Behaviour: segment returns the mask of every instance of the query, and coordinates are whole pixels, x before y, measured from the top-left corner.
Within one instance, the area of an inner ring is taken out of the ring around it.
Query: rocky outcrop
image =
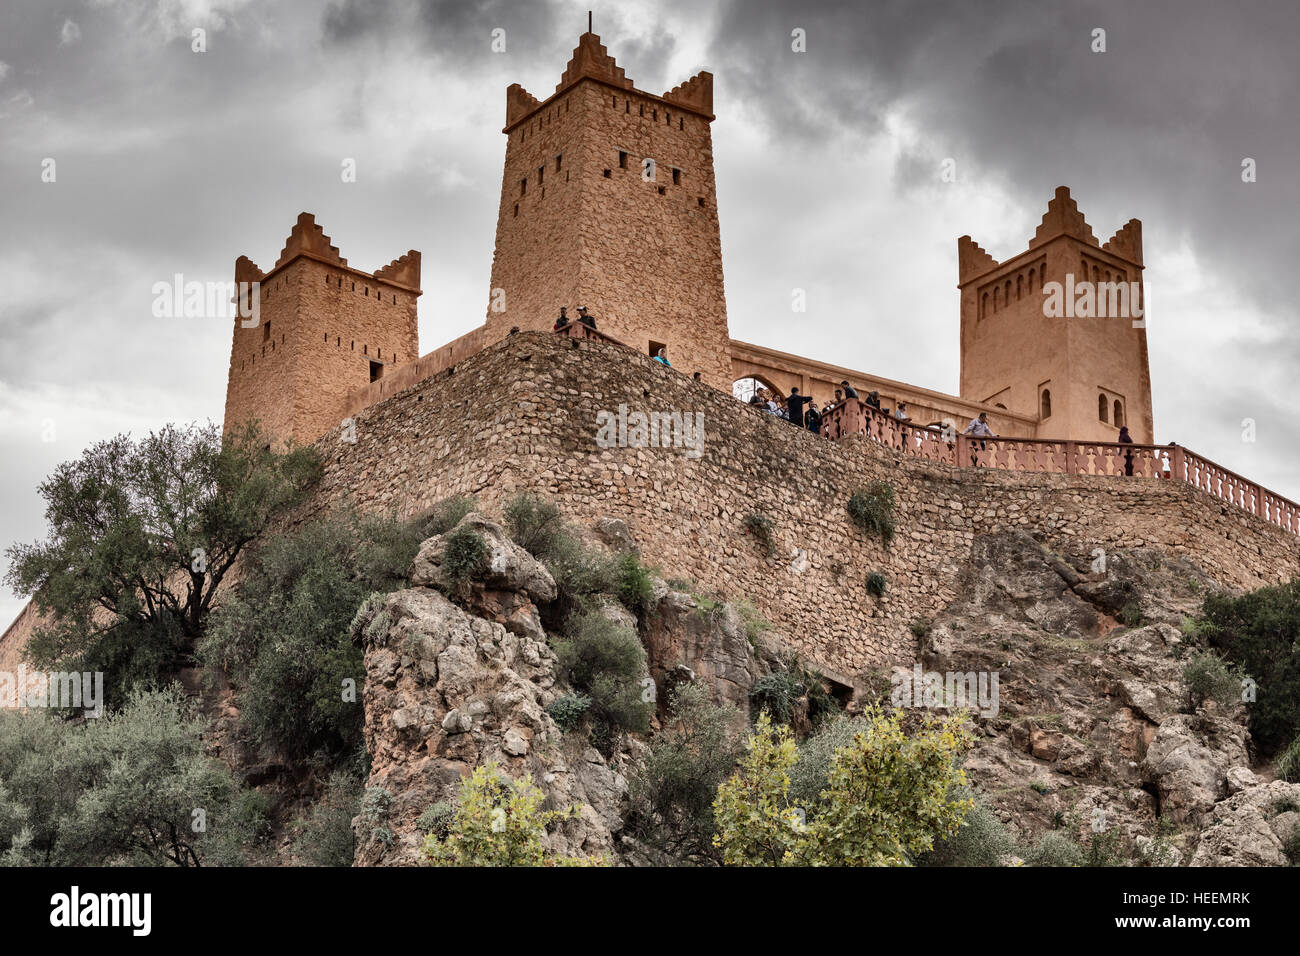
[[[1160,724],[1142,762],[1144,780],[1157,788],[1161,813],[1174,823],[1200,823],[1228,793],[1227,775],[1232,768],[1247,766],[1248,758],[1246,747],[1247,732],[1240,723],[1204,714],[1173,714]]]
[[[1275,781],[1264,785],[1248,787],[1216,805],[1209,825],[1201,834],[1195,853],[1190,862],[1190,866],[1289,866],[1288,847],[1293,852],[1300,828],[1300,785]]]
[[[1195,846],[1198,828],[1212,820],[1234,786],[1249,791],[1249,743],[1244,712],[1220,713],[1211,706],[1188,714],[1182,671],[1189,650],[1175,621],[1196,612],[1212,582],[1190,564],[1148,549],[1102,554],[1081,544],[1075,553],[1056,553],[1025,533],[977,537],[962,586],[964,596],[933,620],[919,647],[926,670],[999,673],[998,713],[990,718],[972,714],[980,736],[966,763],[967,775],[1003,821],[1025,842],[1065,823],[1079,826],[1078,836],[1086,840],[1093,825],[1119,829],[1127,843],[1152,845],[1158,818],[1178,826],[1184,847]]]
[[[748,714],[749,693],[755,679],[769,669],[761,660],[736,609],[728,604],[702,601],[688,592],[674,589],[655,579],[652,603],[645,616],[643,639],[647,650],[651,675],[665,695],[678,682],[698,682],[705,688],[714,702],[732,704],[742,714]]]
[[[364,692],[366,744],[372,760],[367,792],[382,793],[382,819],[357,818],[359,865],[417,865],[424,836],[416,821],[439,800],[455,804],[461,780],[477,765],[492,762],[513,778],[527,774],[546,793],[548,806],[580,805],[579,816],[562,822],[546,839],[552,851],[577,856],[613,856],[627,784],[621,756],[609,762],[582,741],[565,738],[545,709],[558,697],[553,654],[545,640],[532,599],[554,599],[556,586],[545,568],[507,539],[500,527],[475,514],[464,519],[490,543],[490,568],[465,609],[435,588],[447,585],[441,574],[441,538],[432,538],[421,547],[412,580],[433,586],[411,587],[367,604],[354,623],[354,634],[363,647],[367,679]],[[493,607],[511,609],[509,614],[491,615]]]

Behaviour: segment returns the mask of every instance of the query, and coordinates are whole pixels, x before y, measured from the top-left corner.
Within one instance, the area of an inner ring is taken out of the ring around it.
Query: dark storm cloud
[[[1300,497],[1300,419],[1292,370],[1300,365],[1300,325],[1291,284],[1299,254],[1298,14],[1293,2],[1010,2],[669,0],[654,7],[595,7],[595,31],[639,88],[661,93],[704,67],[716,75],[714,139],[729,312],[733,335],[953,392],[956,388],[955,236],[969,232],[999,259],[1022,251],[1057,184],[1068,184],[1101,242],[1131,217],[1143,219],[1149,281],[1189,248],[1199,271],[1177,278],[1224,300],[1201,305],[1199,327],[1181,313],[1154,317],[1149,331],[1157,430],[1293,497]],[[586,5],[554,1],[273,0],[98,0],[76,3],[7,0],[0,13],[0,447],[6,490],[28,488],[0,513],[0,547],[40,531],[35,485],[55,463],[116,430],[221,415],[230,338],[220,323],[153,320],[150,285],[175,273],[226,281],[240,253],[270,268],[298,211],[311,210],[351,263],[371,270],[413,247],[424,254],[421,348],[428,350],[482,322],[499,197],[505,86],[518,81],[541,99],[551,94],[586,22]],[[788,309],[791,285],[835,306],[813,325],[796,327]],[[352,188],[339,184],[339,159],[356,156],[362,175]],[[941,187],[937,167],[948,156],[957,162],[959,184]],[[39,183],[41,158],[58,158],[58,185]],[[1242,157],[1259,160],[1259,183],[1240,183]],[[1091,28],[1107,29],[1108,53],[1089,52]],[[208,53],[191,53],[190,29],[208,29]],[[1258,420],[1258,444],[1240,442],[1241,420]],[[790,52],[793,28],[806,29],[808,53]],[[59,442],[40,444],[44,419],[57,421]],[[490,52],[494,28],[506,30],[507,53]],[[64,40],[69,18],[80,39]]]

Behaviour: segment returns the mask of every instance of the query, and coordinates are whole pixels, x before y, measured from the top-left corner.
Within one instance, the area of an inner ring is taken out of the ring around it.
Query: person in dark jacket
[[[596,324],[594,318],[588,312],[586,306],[579,306],[578,311],[579,315],[578,322],[585,325],[596,331]]]
[[[804,427],[804,411],[803,406],[812,400],[809,396],[800,396],[798,387],[792,387],[790,395],[787,401],[787,407],[788,421],[800,427]]]
[[[1133,451],[1130,449],[1125,449],[1125,475],[1131,477],[1134,472],[1134,462]],[[1130,435],[1127,426],[1122,426],[1120,432],[1117,442],[1127,444],[1132,444],[1135,442]]]
[[[816,434],[820,434],[822,421],[821,413],[818,410],[814,399],[810,395],[810,403],[806,415],[805,423],[808,430]]]
[[[847,380],[841,381],[841,385],[845,398],[851,398],[855,399],[859,398],[858,394],[854,388],[850,386]]]
[[[557,331],[567,326],[570,320],[567,316],[567,311],[566,307],[561,307],[559,316],[554,323],[553,330]]]

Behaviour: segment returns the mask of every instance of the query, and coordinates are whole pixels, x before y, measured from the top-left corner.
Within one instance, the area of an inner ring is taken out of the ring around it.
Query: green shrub
[[[537,496],[525,493],[514,496],[504,507],[505,522],[512,540],[539,559],[544,559],[550,555],[558,539],[569,534],[559,508],[555,504]]]
[[[895,532],[895,526],[893,513],[895,497],[893,487],[887,483],[878,481],[865,490],[860,489],[854,492],[848,502],[848,512],[854,523],[866,533],[879,536],[885,547],[890,544]]]
[[[814,819],[825,807],[821,795],[826,788],[835,753],[851,744],[858,733],[866,731],[870,723],[862,717],[852,718],[841,716],[827,721],[805,740],[798,744],[798,761],[789,771],[791,800],[804,808],[808,820]]]
[[[351,626],[357,610],[372,592],[398,583],[388,559],[361,560],[366,546],[359,539],[359,527],[349,514],[339,513],[308,523],[292,533],[267,540],[254,552],[236,591],[214,615],[197,652],[210,671],[225,672],[235,690],[241,725],[257,745],[296,760],[320,752],[332,760],[350,760],[363,751],[361,691],[365,673],[362,651],[351,640]],[[354,681],[355,693],[344,698],[344,681]]]
[[[306,819],[298,821],[295,827],[297,834],[294,845],[295,855],[313,866],[328,867],[346,867],[352,865],[355,851],[355,839],[352,827],[352,820],[360,810],[362,786],[358,779],[346,772],[335,772],[330,778],[322,798],[312,808]]]
[[[1283,851],[1292,866],[1300,866],[1300,828],[1293,828],[1287,839],[1283,845]]]
[[[447,498],[437,503],[423,515],[413,521],[412,525],[416,530],[421,540],[431,537],[445,534],[455,528],[465,516],[478,508],[478,503],[476,497],[460,495]]]
[[[1212,652],[1202,652],[1194,655],[1184,666],[1182,674],[1188,697],[1193,708],[1211,699],[1227,709],[1242,701],[1242,675],[1219,654]]]
[[[921,619],[914,619],[909,626],[911,633],[919,640],[923,640],[929,636],[932,628],[932,623]]]
[[[774,534],[775,528],[774,522],[767,515],[757,512],[751,512],[744,517],[744,526],[747,532],[753,536],[768,557],[775,555],[776,549]]]
[[[589,611],[574,616],[567,623],[565,635],[554,642],[559,677],[577,693],[589,698],[588,714],[592,722],[592,744],[607,754],[612,751],[617,735],[623,731],[646,732],[653,710],[652,695],[646,695],[646,653],[636,632],[597,611]]]
[[[420,831],[439,841],[444,841],[449,836],[455,816],[455,806],[445,801],[437,801],[421,814],[417,821],[417,826]]]
[[[866,580],[866,590],[873,596],[878,598],[883,596],[887,589],[887,579],[884,573],[879,571],[873,571],[868,574]]]
[[[932,848],[934,840],[955,832],[972,803],[963,795],[966,779],[957,761],[969,742],[958,718],[927,722],[912,736],[903,732],[901,714],[866,713],[867,728],[855,735],[851,743],[835,752],[828,775],[823,811],[810,819],[805,808],[790,798],[790,769],[798,763],[798,753],[786,727],[774,729],[766,715],[761,716],[737,772],[719,788],[714,807],[717,830],[715,841],[726,865],[800,865],[855,866],[905,865]]]
[[[459,526],[444,537],[443,546],[442,569],[453,589],[462,594],[471,580],[483,570],[489,558],[489,551],[486,541],[480,533],[468,526]]]
[[[630,781],[629,796],[630,801],[629,828],[641,839],[673,857],[702,857],[719,860],[712,842],[714,834],[713,804],[718,788],[731,773],[742,751],[739,735],[733,729],[737,712],[733,706],[711,704],[703,687],[687,683],[675,689],[670,700],[668,721],[653,741],[641,765]]]
[[[1276,765],[1276,772],[1277,778],[1290,783],[1300,783],[1300,737],[1296,737],[1285,750]]]
[[[1043,867],[1078,867],[1084,865],[1084,854],[1078,845],[1062,832],[1050,831],[1043,835],[1025,856],[1025,863],[1030,866]]]
[[[188,866],[241,863],[265,844],[269,831],[267,798],[240,789],[226,764],[205,756],[207,722],[177,684],[162,690],[135,692],[118,711],[76,724],[44,712],[0,712],[0,856],[7,864],[30,866]]]
[[[558,698],[547,707],[547,712],[563,732],[569,732],[577,727],[590,708],[591,702],[590,698],[582,694],[567,694]]]
[[[431,833],[426,838],[423,850],[426,859],[435,866],[489,866],[602,865],[600,858],[584,860],[548,855],[541,841],[551,823],[577,815],[579,808],[575,806],[560,810],[542,810],[544,795],[527,776],[517,781],[502,777],[495,763],[475,767],[469,779],[462,782],[460,794],[445,839]]]
[[[974,800],[972,807],[963,819],[962,824],[956,832],[944,838],[936,839],[934,849],[917,860],[920,865],[951,867],[997,867],[1007,857],[1015,854],[1017,850],[1015,841],[999,818],[982,802]]]
[[[1210,595],[1203,602],[1201,624],[1211,645],[1258,682],[1257,698],[1249,709],[1251,735],[1265,755],[1275,753],[1300,735],[1300,577],[1285,584],[1261,588],[1240,596]]]
[[[635,555],[624,553],[617,558],[614,567],[614,593],[622,604],[640,617],[647,612],[653,601],[653,587],[650,575]]]
[[[760,676],[750,687],[750,715],[754,720],[765,710],[777,724],[788,725],[793,720],[798,702],[806,697],[808,720],[816,727],[827,717],[839,713],[839,705],[826,690],[819,677],[796,662],[786,669]]]
[[[592,599],[598,595],[610,593],[614,590],[616,559],[597,550],[585,547],[576,537],[568,533],[556,537],[543,561],[557,585],[557,595],[551,623],[561,622],[573,613],[589,609],[593,604]]]

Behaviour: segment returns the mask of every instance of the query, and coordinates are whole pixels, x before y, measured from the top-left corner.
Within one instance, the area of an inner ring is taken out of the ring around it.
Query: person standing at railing
[[[567,311],[566,307],[560,307],[560,313],[554,324],[553,329],[554,331],[558,331],[568,326],[570,320],[567,316]]]
[[[1134,464],[1133,451],[1130,449],[1125,449],[1125,475],[1131,477],[1134,472]],[[1135,442],[1130,435],[1127,426],[1120,427],[1118,443],[1132,444]]]
[[[865,400],[865,404],[879,411],[881,410],[881,405],[878,391],[874,390],[870,392]]]
[[[802,428],[805,423],[805,418],[803,406],[811,401],[810,397],[800,395],[798,387],[792,387],[786,403],[787,407],[787,419],[790,423]]]
[[[809,431],[820,435],[822,426],[822,415],[818,410],[814,399],[810,398],[810,403],[806,415],[806,426]]]
[[[987,416],[986,412],[980,412],[978,417],[972,420],[962,434],[978,439],[978,450],[983,451],[987,449],[987,445],[984,439],[994,437],[987,421]],[[973,466],[979,466],[978,458],[976,453],[975,442],[971,442],[971,458]]]
[[[858,394],[854,388],[850,386],[848,380],[843,380],[841,384],[845,397],[855,399],[859,398]]]
[[[593,315],[592,317],[585,306],[578,306],[579,315],[578,322],[589,327],[593,330],[597,329]],[[664,364],[668,364],[665,360]]]

